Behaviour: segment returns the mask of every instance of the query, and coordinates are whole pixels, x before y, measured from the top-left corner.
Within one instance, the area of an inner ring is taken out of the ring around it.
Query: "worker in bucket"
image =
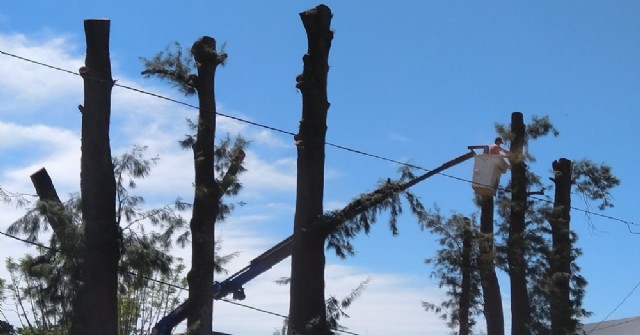
[[[500,155],[507,156],[511,155],[509,151],[501,147],[503,143],[503,141],[501,137],[497,137],[494,142],[495,143],[491,145],[489,149],[489,154],[496,155]]]

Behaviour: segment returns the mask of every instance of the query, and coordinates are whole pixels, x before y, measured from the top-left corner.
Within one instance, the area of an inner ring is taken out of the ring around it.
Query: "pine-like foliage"
[[[327,314],[326,319],[327,325],[336,335],[349,329],[341,324],[341,319],[351,317],[345,312],[362,294],[371,280],[371,278],[368,278],[362,282],[346,296],[341,299],[339,299],[333,295],[325,300]],[[287,321],[285,320],[281,329],[273,332],[272,335],[283,335],[287,334]],[[290,281],[290,277],[283,277],[276,281],[277,284],[284,285],[288,285]]]
[[[611,194],[611,190],[620,184],[620,180],[612,174],[612,168],[605,163],[597,164],[588,159],[583,159],[573,162],[573,182],[575,192],[582,196],[586,205],[589,206],[590,202],[595,201],[600,202],[596,205],[599,210],[603,210],[614,206],[612,202],[613,198]]]
[[[441,248],[434,257],[425,259],[425,263],[434,267],[430,277],[438,281],[440,288],[446,288],[448,299],[438,304],[424,301],[423,306],[426,310],[437,313],[446,321],[450,329],[461,329],[457,333],[475,334],[474,327],[476,323],[476,316],[482,313],[482,305],[481,282],[477,261],[479,256],[478,243],[478,230],[474,222],[476,217],[468,218],[456,213],[448,218],[444,218],[437,209],[430,213],[427,220],[423,222],[423,228],[438,236],[438,242]],[[461,324],[461,318],[466,320],[465,324]]]
[[[471,158],[476,154],[469,152],[445,163],[440,166],[421,175],[415,175],[410,165],[406,165],[400,168],[401,177],[395,181],[388,179],[379,183],[378,188],[371,192],[362,194],[354,199],[342,209],[328,212],[323,215],[322,226],[327,235],[328,248],[334,249],[337,255],[343,258],[354,253],[354,249],[350,241],[353,237],[362,232],[368,234],[372,224],[376,223],[380,212],[389,211],[389,227],[393,235],[398,235],[397,221],[398,217],[403,212],[402,199],[404,199],[410,210],[416,217],[419,223],[427,219],[427,212],[419,197],[410,191],[411,187],[450,167],[454,166]]]
[[[167,313],[176,305],[166,299],[176,299],[176,292],[170,292],[168,287],[160,288],[159,284],[148,280],[155,278],[177,285],[182,282],[181,273],[183,266],[168,252],[174,241],[183,246],[189,242],[189,230],[180,212],[192,206],[179,199],[162,207],[149,209],[145,208],[143,197],[132,194],[140,180],[148,176],[159,158],[145,158],[145,147],[135,147],[120,156],[113,158],[114,172],[116,183],[116,220],[121,232],[120,289],[122,302],[120,307],[131,311],[132,296],[137,296],[145,292],[156,294],[165,293],[156,297],[164,303],[162,311]],[[71,315],[71,301],[77,287],[78,265],[82,260],[77,258],[78,254],[64,249],[57,235],[52,234],[47,248],[40,248],[37,256],[26,256],[17,262],[9,261],[6,266],[12,275],[10,291],[14,302],[32,301],[19,309],[22,316],[22,329],[37,331],[58,331],[66,333]],[[82,244],[80,200],[78,194],[73,194],[62,206],[46,201],[38,201],[26,214],[11,225],[7,233],[26,236],[27,240],[39,243],[40,234],[49,230],[48,220],[53,217],[64,219],[68,235],[80,248]],[[138,321],[132,320],[133,316],[129,315],[122,322],[121,329],[127,329],[135,333],[148,326],[150,321],[163,316],[146,311],[135,314]],[[215,255],[216,271],[224,271],[223,267],[234,255]],[[226,151],[230,147],[224,146],[218,149],[222,165],[230,163],[223,157],[231,157]],[[137,299],[141,303],[150,304],[151,302]],[[142,318],[148,321],[143,324],[138,323]]]
[[[197,93],[196,85],[197,76],[193,71],[196,65],[193,56],[190,52],[185,52],[180,43],[175,42],[171,45],[166,47],[165,50],[158,53],[153,57],[149,59],[142,57],[140,58],[143,63],[145,70],[140,73],[147,78],[152,76],[156,76],[171,83],[183,93],[186,95],[193,95]],[[219,64],[224,65],[228,55],[224,51],[224,44],[221,50],[208,50],[211,54],[215,54]]]
[[[567,275],[560,273],[551,273],[550,268],[551,259],[556,256],[551,245],[551,229],[548,221],[553,209],[553,199],[544,195],[545,191],[552,190],[552,186],[542,182],[542,178],[528,169],[527,173],[528,195],[526,206],[525,252],[529,293],[532,312],[532,323],[530,327],[532,334],[547,335],[551,327],[549,299],[554,290],[553,283],[554,276]],[[598,209],[602,210],[613,206],[612,201],[611,189],[621,183],[612,173],[611,167],[605,164],[596,164],[589,160],[583,159],[573,163],[572,185],[574,190],[584,201],[587,206],[592,202],[597,202]],[[577,259],[582,251],[574,246],[578,236],[571,231],[571,262],[570,289],[573,325],[577,325],[579,318],[588,316],[589,312],[582,307],[587,281],[579,272],[580,268],[577,264]],[[498,234],[505,242],[509,227],[510,185],[505,188],[498,190],[496,198],[499,229]],[[526,141],[549,135],[558,136],[559,132],[551,123],[548,117],[534,117],[526,127]],[[503,270],[508,271],[506,259],[506,243],[497,243],[497,263]],[[495,129],[504,139],[512,139],[513,135],[508,132],[506,126],[498,124]],[[535,162],[535,157],[528,152],[524,160],[528,165]]]
[[[18,207],[22,207],[30,203],[30,202],[25,194],[15,193],[8,190],[0,185],[0,203],[10,204],[14,205]]]

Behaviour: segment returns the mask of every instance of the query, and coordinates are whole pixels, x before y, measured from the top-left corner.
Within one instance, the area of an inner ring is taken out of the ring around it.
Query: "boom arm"
[[[213,287],[213,299],[221,299],[232,293],[235,300],[243,300],[245,297],[243,285],[265,272],[278,263],[290,256],[291,252],[293,236],[290,236],[254,259],[245,267],[222,282],[214,282]],[[181,322],[186,319],[189,305],[189,300],[186,301],[180,305],[156,324],[152,331],[152,335],[169,335],[174,327]]]
[[[244,268],[222,282],[214,282],[213,287],[213,299],[221,299],[232,293],[235,300],[243,300],[245,297],[243,285],[265,272],[278,263],[290,256],[292,252],[292,247],[293,235],[287,238],[251,261],[249,265]],[[158,322],[152,330],[152,335],[169,335],[175,326],[187,318],[187,313],[189,306],[189,300],[187,300]],[[476,147],[469,147],[471,152],[456,158],[425,174],[402,186],[406,189],[426,179],[451,167],[459,164],[471,158],[476,154],[472,151]]]

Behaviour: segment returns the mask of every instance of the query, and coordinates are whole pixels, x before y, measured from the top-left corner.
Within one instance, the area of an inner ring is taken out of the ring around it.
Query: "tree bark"
[[[459,309],[459,335],[470,335],[470,326],[469,321],[471,302],[472,270],[472,265],[473,233],[471,222],[468,218],[464,218],[464,224],[462,234],[461,274],[462,273],[460,302]]]
[[[570,292],[571,266],[572,260],[572,242],[570,230],[570,219],[572,172],[572,161],[562,158],[552,164],[554,173],[555,195],[554,207],[549,218],[552,232],[552,240],[553,248],[550,261],[551,281],[550,295],[551,325],[552,335],[566,335],[575,334],[575,323],[572,317],[573,316]]]
[[[324,252],[325,238],[323,223],[323,202],[325,146],[327,112],[330,105],[327,99],[328,56],[333,34],[330,28],[332,13],[327,6],[321,5],[300,14],[308,39],[308,50],[303,59],[304,64],[303,73],[296,78],[296,86],[302,93],[303,108],[299,132],[296,136],[297,152],[297,190],[292,253],[288,334],[323,335],[331,333],[326,322],[326,311],[324,291],[324,276],[325,256]]]
[[[214,162],[214,145],[216,126],[215,84],[215,74],[217,67],[220,63],[220,58],[216,51],[216,41],[211,37],[204,36],[193,44],[191,51],[197,64],[197,71],[196,88],[198,96],[199,106],[198,127],[195,142],[193,146],[195,177],[195,190],[190,227],[192,235],[192,265],[187,277],[189,288],[189,308],[187,314],[187,326],[190,334],[201,335],[210,335],[212,331],[213,295],[212,289],[214,266],[215,235],[214,226],[219,210],[219,203],[222,193],[215,179]]]
[[[47,221],[51,227],[62,248],[62,252],[71,258],[77,257],[78,236],[76,228],[73,224],[71,216],[66,210],[58,195],[54,185],[46,169],[42,168],[30,176],[40,202],[45,206],[45,214]]]
[[[525,126],[522,113],[514,112],[511,118],[511,130],[513,137],[510,148],[511,180],[512,193],[508,240],[507,247],[511,293],[512,329],[512,335],[530,335],[531,310],[527,285],[525,256],[527,245],[525,238],[525,221],[527,194],[527,173],[524,159],[525,131]]]
[[[479,255],[478,264],[482,288],[484,304],[484,314],[486,322],[487,335],[504,335],[504,319],[501,292],[495,268],[494,229],[494,204],[493,197],[487,196],[479,196],[479,201],[481,208],[479,250]]]
[[[109,55],[109,40],[110,20],[85,20],[84,24],[87,44],[85,66],[79,70],[84,80],[84,106],[80,108],[82,113],[81,170],[81,183],[82,213],[84,224],[84,236],[83,261],[81,267],[82,282],[78,290],[74,305],[74,312],[70,334],[75,335],[95,334],[106,335],[118,335],[117,292],[120,234],[116,224],[115,201],[116,188],[109,139],[111,92],[113,85]]]

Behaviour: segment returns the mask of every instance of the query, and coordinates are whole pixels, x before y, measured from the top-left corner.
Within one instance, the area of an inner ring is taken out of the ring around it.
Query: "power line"
[[[245,304],[239,303],[222,297],[221,301],[248,309],[265,314],[276,316],[286,319],[288,319],[288,317],[284,315],[259,308]],[[9,238],[51,251],[56,252],[56,253],[61,252],[61,250],[47,246],[37,242],[22,238],[0,231],[0,234]],[[141,277],[149,281],[153,282],[170,287],[189,292],[191,290],[185,287],[164,281],[153,278],[148,276],[142,275]],[[354,335],[359,335],[359,334],[340,329],[331,329],[331,330],[347,334]],[[127,273],[134,276],[138,275],[137,273],[127,270],[126,271]]]
[[[349,147],[325,141],[325,145],[349,152],[368,157],[427,172],[432,170],[420,166],[411,164]],[[110,82],[115,86],[160,99],[185,106],[196,110],[199,108],[192,104],[162,95],[126,85],[118,84],[117,81]],[[106,82],[105,80],[98,78],[83,76],[78,73],[11,53],[0,50],[1,54],[41,66],[66,73],[97,81]],[[216,113],[217,115],[243,123],[288,135],[295,136],[296,133],[260,123],[223,113]],[[572,210],[582,212],[586,214],[624,223],[631,234],[640,234],[640,232],[636,232],[631,229],[632,226],[640,227],[640,224],[637,224],[632,221],[626,220],[576,207],[571,207]],[[471,184],[479,184],[470,180],[440,172],[439,175],[455,180]],[[541,202],[554,203],[550,200],[530,196],[534,199]]]
[[[589,333],[589,334],[593,332],[597,329],[598,329],[600,325],[604,322],[614,313],[622,306],[640,285],[640,280],[631,290],[622,300],[609,314],[592,329]],[[608,326],[605,328],[609,328],[613,326]]]
[[[324,141],[326,145],[349,152],[393,163],[428,172],[432,170],[426,168],[393,159],[337,144]],[[142,94],[147,95],[198,110],[198,107],[192,104],[130,86],[119,84],[113,80],[112,85]],[[222,113],[216,113],[217,115],[231,119],[240,122],[288,135],[295,136],[296,133],[234,116]],[[58,67],[0,50],[1,54],[55,70],[79,76],[83,76],[78,73]],[[597,216],[626,224],[630,232],[634,234],[640,234],[631,230],[631,226],[640,226],[640,225],[630,221],[603,214],[592,212],[588,210],[575,207],[571,207],[572,210],[579,211],[589,215]],[[620,304],[601,321],[595,327],[591,332],[595,331],[611,315],[627,300],[640,285],[639,281]],[[271,312],[225,299],[220,300],[265,313],[285,318],[287,317],[277,313]],[[38,246],[49,250],[58,251],[49,247],[0,232],[3,235],[20,241]],[[474,182],[466,179],[442,173],[437,173],[443,176],[456,180],[474,184]],[[541,202],[547,202],[552,203],[552,201],[531,196],[531,198]],[[145,277],[148,279],[166,285],[172,284]],[[101,79],[84,76],[84,78],[101,81],[106,81]],[[350,334],[355,334],[348,331],[335,330]],[[184,291],[189,289],[182,288]],[[613,327],[608,325],[606,328]]]
[[[620,321],[620,322],[605,326],[600,327],[596,328],[600,330],[606,329],[613,328],[626,324],[633,322],[640,322],[640,318],[639,317],[635,317],[624,321]],[[588,333],[587,333],[583,331],[583,334],[589,334],[597,329],[595,329],[595,328]]]

